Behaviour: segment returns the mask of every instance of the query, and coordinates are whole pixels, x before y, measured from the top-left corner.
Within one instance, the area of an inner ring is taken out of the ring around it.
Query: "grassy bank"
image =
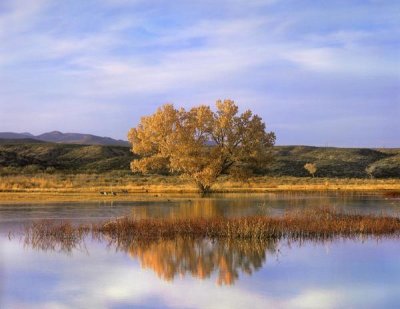
[[[129,147],[89,145],[79,145],[48,143],[28,143],[24,142],[4,143],[0,141],[0,175],[29,175],[43,172],[52,173],[108,173],[115,171],[128,174],[130,163],[135,157],[130,151]],[[317,167],[316,176],[330,178],[369,178],[369,174],[365,173],[368,166],[374,178],[389,178],[400,177],[400,149],[378,149],[296,146],[276,146],[272,149],[274,158],[268,169],[257,171],[261,174],[276,177],[280,176],[309,177],[308,173],[304,168],[305,163],[314,163]]]
[[[138,194],[152,196],[162,193],[197,193],[197,187],[190,180],[176,176],[141,176],[130,174],[109,173],[111,174],[38,174],[34,176],[19,176],[13,175],[0,177],[0,203],[14,202],[57,201],[91,201],[114,200],[128,201],[138,198]],[[246,182],[235,181],[227,177],[222,177],[213,187],[214,192],[253,192],[257,193],[266,192],[295,191],[358,191],[362,192],[377,191],[400,191],[400,179],[365,179],[286,177],[275,177],[257,176]]]

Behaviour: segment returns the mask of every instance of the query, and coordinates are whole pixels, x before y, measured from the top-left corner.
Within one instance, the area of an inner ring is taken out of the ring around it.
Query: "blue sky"
[[[339,146],[400,147],[400,1],[360,0],[305,1],[301,0],[224,0],[216,1],[88,0],[50,1],[0,0],[0,131],[30,132],[36,134],[52,130],[89,133],[124,139],[129,128],[136,125],[142,115],[150,114],[160,105],[169,102],[186,107],[202,104],[214,105],[215,100],[227,98],[235,100],[241,110],[250,109],[264,119],[268,128],[277,133],[277,144],[301,144]]]

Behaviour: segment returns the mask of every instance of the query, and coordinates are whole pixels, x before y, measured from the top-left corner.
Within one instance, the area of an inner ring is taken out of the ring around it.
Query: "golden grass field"
[[[175,194],[184,193],[198,193],[197,188],[194,183],[185,178],[177,176],[144,176],[124,174],[120,175],[116,174],[38,174],[30,176],[14,175],[0,177],[0,203],[21,202],[70,201],[135,200],[139,198],[152,197],[161,193]],[[288,191],[358,191],[362,192],[375,191],[400,191],[400,179],[367,179],[321,178],[271,177],[260,176],[252,178],[245,182],[236,181],[222,176],[212,188],[214,192],[255,192],[253,193]],[[107,195],[100,194],[107,191]]]

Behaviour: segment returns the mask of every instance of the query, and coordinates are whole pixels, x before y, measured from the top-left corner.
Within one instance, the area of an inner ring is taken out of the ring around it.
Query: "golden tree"
[[[240,175],[244,178],[249,177],[254,169],[264,167],[270,160],[271,155],[270,151],[275,142],[275,133],[265,131],[265,125],[260,117],[252,114],[250,110],[238,115],[238,106],[231,100],[219,101],[215,102],[217,109],[214,113],[209,106],[203,105],[186,110],[182,108],[178,110],[172,104],[167,104],[158,109],[153,115],[142,117],[138,126],[129,131],[128,138],[132,145],[132,151],[141,157],[130,164],[133,172],[150,173],[171,172],[187,175],[195,181],[201,192],[209,192],[212,185],[221,174],[233,174]]]
[[[304,167],[312,176],[313,178],[317,170],[317,168],[316,164],[312,163],[306,163],[304,166]]]

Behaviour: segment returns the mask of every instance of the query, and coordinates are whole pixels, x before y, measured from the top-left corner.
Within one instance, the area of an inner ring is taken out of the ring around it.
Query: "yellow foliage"
[[[167,104],[158,109],[153,115],[142,117],[139,125],[129,131],[128,138],[132,145],[132,151],[141,157],[133,161],[131,167],[133,172],[149,173],[169,171],[186,175],[194,180],[202,192],[209,191],[212,185],[221,174],[228,174],[232,171],[241,175],[252,175],[247,171],[263,166],[269,162],[271,146],[275,143],[275,136],[273,132],[266,132],[265,125],[260,117],[251,113],[250,109],[238,116],[238,107],[232,100],[216,101],[217,112],[213,112],[209,106],[203,105],[186,110],[182,108],[177,110],[171,104]],[[239,168],[246,172],[239,173]]]
[[[316,165],[312,163],[306,163],[304,166],[304,168],[314,177],[315,172],[316,174],[317,169]]]

